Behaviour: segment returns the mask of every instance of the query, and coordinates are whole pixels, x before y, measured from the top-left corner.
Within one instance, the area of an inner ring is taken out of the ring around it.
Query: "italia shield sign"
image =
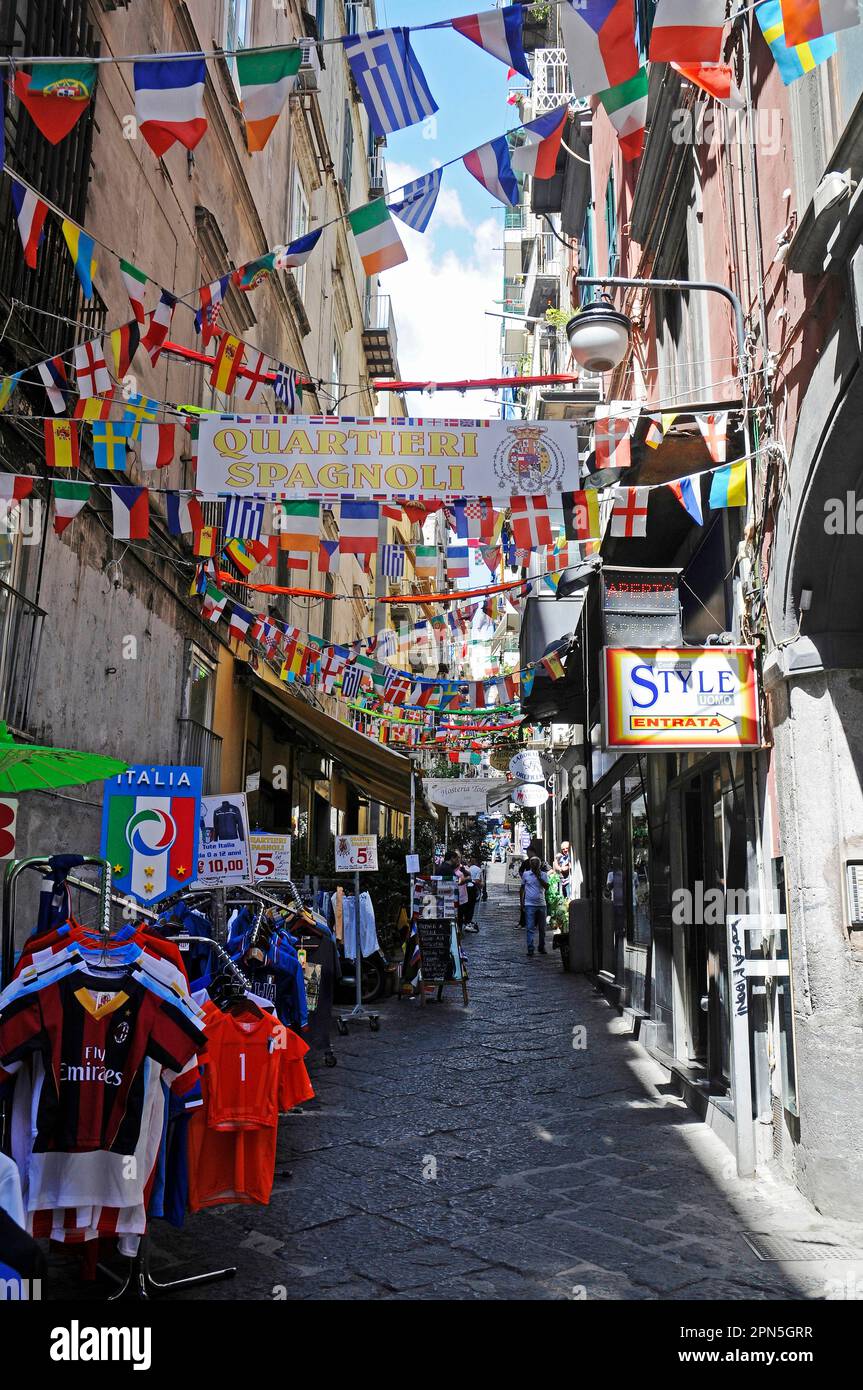
[[[100,854],[111,863],[115,889],[148,904],[157,902],[189,885],[196,877],[199,835],[202,773],[201,768],[137,765],[108,780],[105,786]]]

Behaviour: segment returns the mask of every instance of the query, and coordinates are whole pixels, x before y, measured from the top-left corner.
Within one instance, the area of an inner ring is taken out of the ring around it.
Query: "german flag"
[[[140,326],[135,318],[110,334],[110,344],[115,366],[115,376],[122,379],[128,372],[140,342]]]
[[[56,420],[45,419],[45,435],[46,461],[49,468],[78,468],[80,463],[77,425],[71,420],[64,419]]]

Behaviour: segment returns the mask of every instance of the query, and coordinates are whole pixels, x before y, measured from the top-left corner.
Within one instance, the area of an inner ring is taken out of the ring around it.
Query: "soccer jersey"
[[[58,1151],[76,1153],[103,1149],[124,1154],[133,1154],[139,1134],[145,1089],[142,1068],[146,1057],[175,1072],[180,1072],[204,1044],[204,1037],[184,1013],[127,973],[101,990],[85,972],[74,971],[60,980],[10,1001],[0,1017],[0,1066],[6,1067],[39,1053],[46,1069],[38,1106],[34,1152]]]

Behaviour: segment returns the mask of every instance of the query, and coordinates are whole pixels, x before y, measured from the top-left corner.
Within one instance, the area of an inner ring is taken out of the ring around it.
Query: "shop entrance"
[[[683,1037],[676,1042],[679,1057],[703,1066],[712,1091],[724,1093],[730,1086],[730,1044],[726,913],[733,894],[746,896],[747,846],[743,755],[737,755],[703,767],[678,784],[682,830],[680,848],[680,885],[688,891],[688,904],[692,906],[682,930],[682,960],[678,958],[678,969],[682,964]]]

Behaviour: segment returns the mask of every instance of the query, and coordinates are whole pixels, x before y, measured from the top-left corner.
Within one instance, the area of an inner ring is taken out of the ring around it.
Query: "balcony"
[[[550,232],[541,232],[536,235],[525,280],[524,301],[528,318],[541,318],[548,307],[559,307],[561,278],[563,269],[559,254],[559,244]]]
[[[179,761],[181,765],[201,767],[203,772],[202,781],[202,790],[204,795],[211,795],[221,790],[220,781],[221,766],[222,738],[210,729],[194,720],[181,717],[178,721],[180,729]]]
[[[542,47],[535,51],[533,57],[533,71],[534,77],[529,100],[534,118],[556,108],[573,99],[572,86],[565,50],[561,48]]]
[[[10,729],[19,734],[30,734],[30,706],[37,675],[43,623],[46,613],[18,591],[0,580],[0,714]]]
[[[369,373],[372,378],[392,378],[398,375],[398,347],[397,336],[390,295],[374,294],[366,298],[363,333],[363,344]]]
[[[380,148],[369,154],[367,158],[368,170],[369,196],[370,200],[382,197],[386,194],[384,148]]]

